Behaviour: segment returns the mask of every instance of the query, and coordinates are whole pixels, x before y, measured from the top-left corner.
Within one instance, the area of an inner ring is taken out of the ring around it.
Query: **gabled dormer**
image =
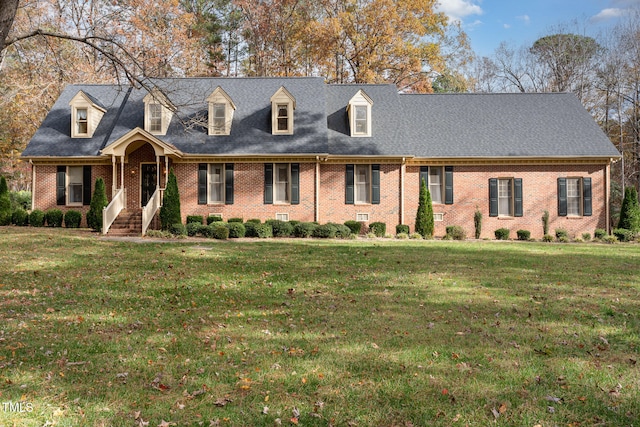
[[[294,111],[296,107],[296,103],[295,99],[287,89],[283,86],[271,97],[272,113],[272,134],[277,135],[292,135],[294,127]]]
[[[373,102],[371,98],[362,90],[359,90],[350,100],[347,109],[349,119],[350,135],[353,137],[372,137],[372,126],[371,113]]]
[[[233,118],[233,114],[236,109],[235,105],[227,93],[219,86],[218,86],[207,99],[208,105],[208,135],[230,135],[231,125]]]
[[[154,89],[145,96],[143,100],[145,107],[144,129],[148,132],[154,135],[166,135],[167,130],[172,118],[175,108],[164,94],[159,89]]]
[[[99,102],[83,91],[79,91],[71,100],[69,104],[71,108],[71,138],[91,138],[106,111],[106,109],[99,104]]]

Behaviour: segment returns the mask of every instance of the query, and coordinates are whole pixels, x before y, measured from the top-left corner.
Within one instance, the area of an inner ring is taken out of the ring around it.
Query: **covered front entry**
[[[153,194],[156,190],[157,186],[157,181],[158,177],[157,174],[158,168],[156,164],[141,164],[141,178],[140,201],[140,207],[146,206]]]

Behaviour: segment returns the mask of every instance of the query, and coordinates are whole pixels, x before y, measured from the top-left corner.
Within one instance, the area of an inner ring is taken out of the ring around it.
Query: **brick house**
[[[219,214],[225,219],[233,217],[345,223],[349,220],[386,222],[389,231],[397,224],[413,226],[417,209],[420,179],[426,179],[433,201],[437,237],[444,235],[446,225],[461,225],[472,236],[474,211],[483,212],[483,237],[492,237],[495,228],[528,229],[533,237],[542,237],[541,217],[546,209],[550,215],[550,229],[566,228],[572,236],[608,227],[610,164],[621,156],[573,94],[399,94],[393,85],[328,85],[320,78],[245,78],[239,79],[189,78],[158,80],[153,90],[115,85],[70,85],[64,90],[21,156],[32,164],[33,209],[88,210],[93,184],[98,177],[104,178],[110,203],[108,215],[110,221],[124,212],[143,212],[145,228],[158,209],[169,168],[177,175],[183,216]]]

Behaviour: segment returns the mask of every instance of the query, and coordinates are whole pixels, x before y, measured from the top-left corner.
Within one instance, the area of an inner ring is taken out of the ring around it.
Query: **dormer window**
[[[229,96],[221,87],[217,87],[207,99],[209,103],[208,116],[209,114],[208,127],[208,135],[230,135],[231,125],[233,118],[233,114],[236,108],[235,105]]]
[[[106,111],[106,109],[100,105],[98,101],[82,91],[79,91],[71,100],[69,104],[71,108],[71,138],[91,138]]]
[[[158,89],[154,89],[144,97],[143,101],[145,104],[145,130],[150,133],[156,135],[166,135],[170,123],[173,115],[175,108],[166,97]]]
[[[352,137],[369,137],[372,135],[371,126],[371,109],[373,102],[369,96],[364,91],[360,90],[349,102],[347,107],[347,111],[349,118],[350,132]]]
[[[286,88],[282,87],[271,97],[272,109],[272,134],[277,135],[291,135],[295,132],[293,130],[294,122],[294,116],[293,112],[296,106],[295,98],[289,92]]]

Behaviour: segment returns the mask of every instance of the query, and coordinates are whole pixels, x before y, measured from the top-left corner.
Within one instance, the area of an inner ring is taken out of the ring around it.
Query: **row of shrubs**
[[[614,229],[611,235],[607,234],[606,230],[597,228],[594,232],[593,240],[609,243],[613,243],[617,241],[626,242],[634,241],[639,237],[637,233],[624,229]],[[561,228],[555,230],[554,235],[548,234],[543,236],[542,241],[547,242],[568,242],[572,241],[567,230]],[[510,230],[505,228],[495,230],[495,236],[497,240],[510,240]],[[517,240],[523,241],[527,241],[531,240],[530,235],[530,231],[526,230],[517,230]],[[591,241],[592,237],[590,233],[586,232],[580,236],[572,240],[578,242],[583,241]]]
[[[82,213],[74,210],[70,210],[65,213],[58,209],[51,209],[46,211],[34,210],[30,213],[23,209],[18,209],[14,210],[11,216],[11,224],[18,226],[26,226],[41,227],[45,226],[54,227],[62,227],[63,225],[68,228],[79,228],[82,220]]]

